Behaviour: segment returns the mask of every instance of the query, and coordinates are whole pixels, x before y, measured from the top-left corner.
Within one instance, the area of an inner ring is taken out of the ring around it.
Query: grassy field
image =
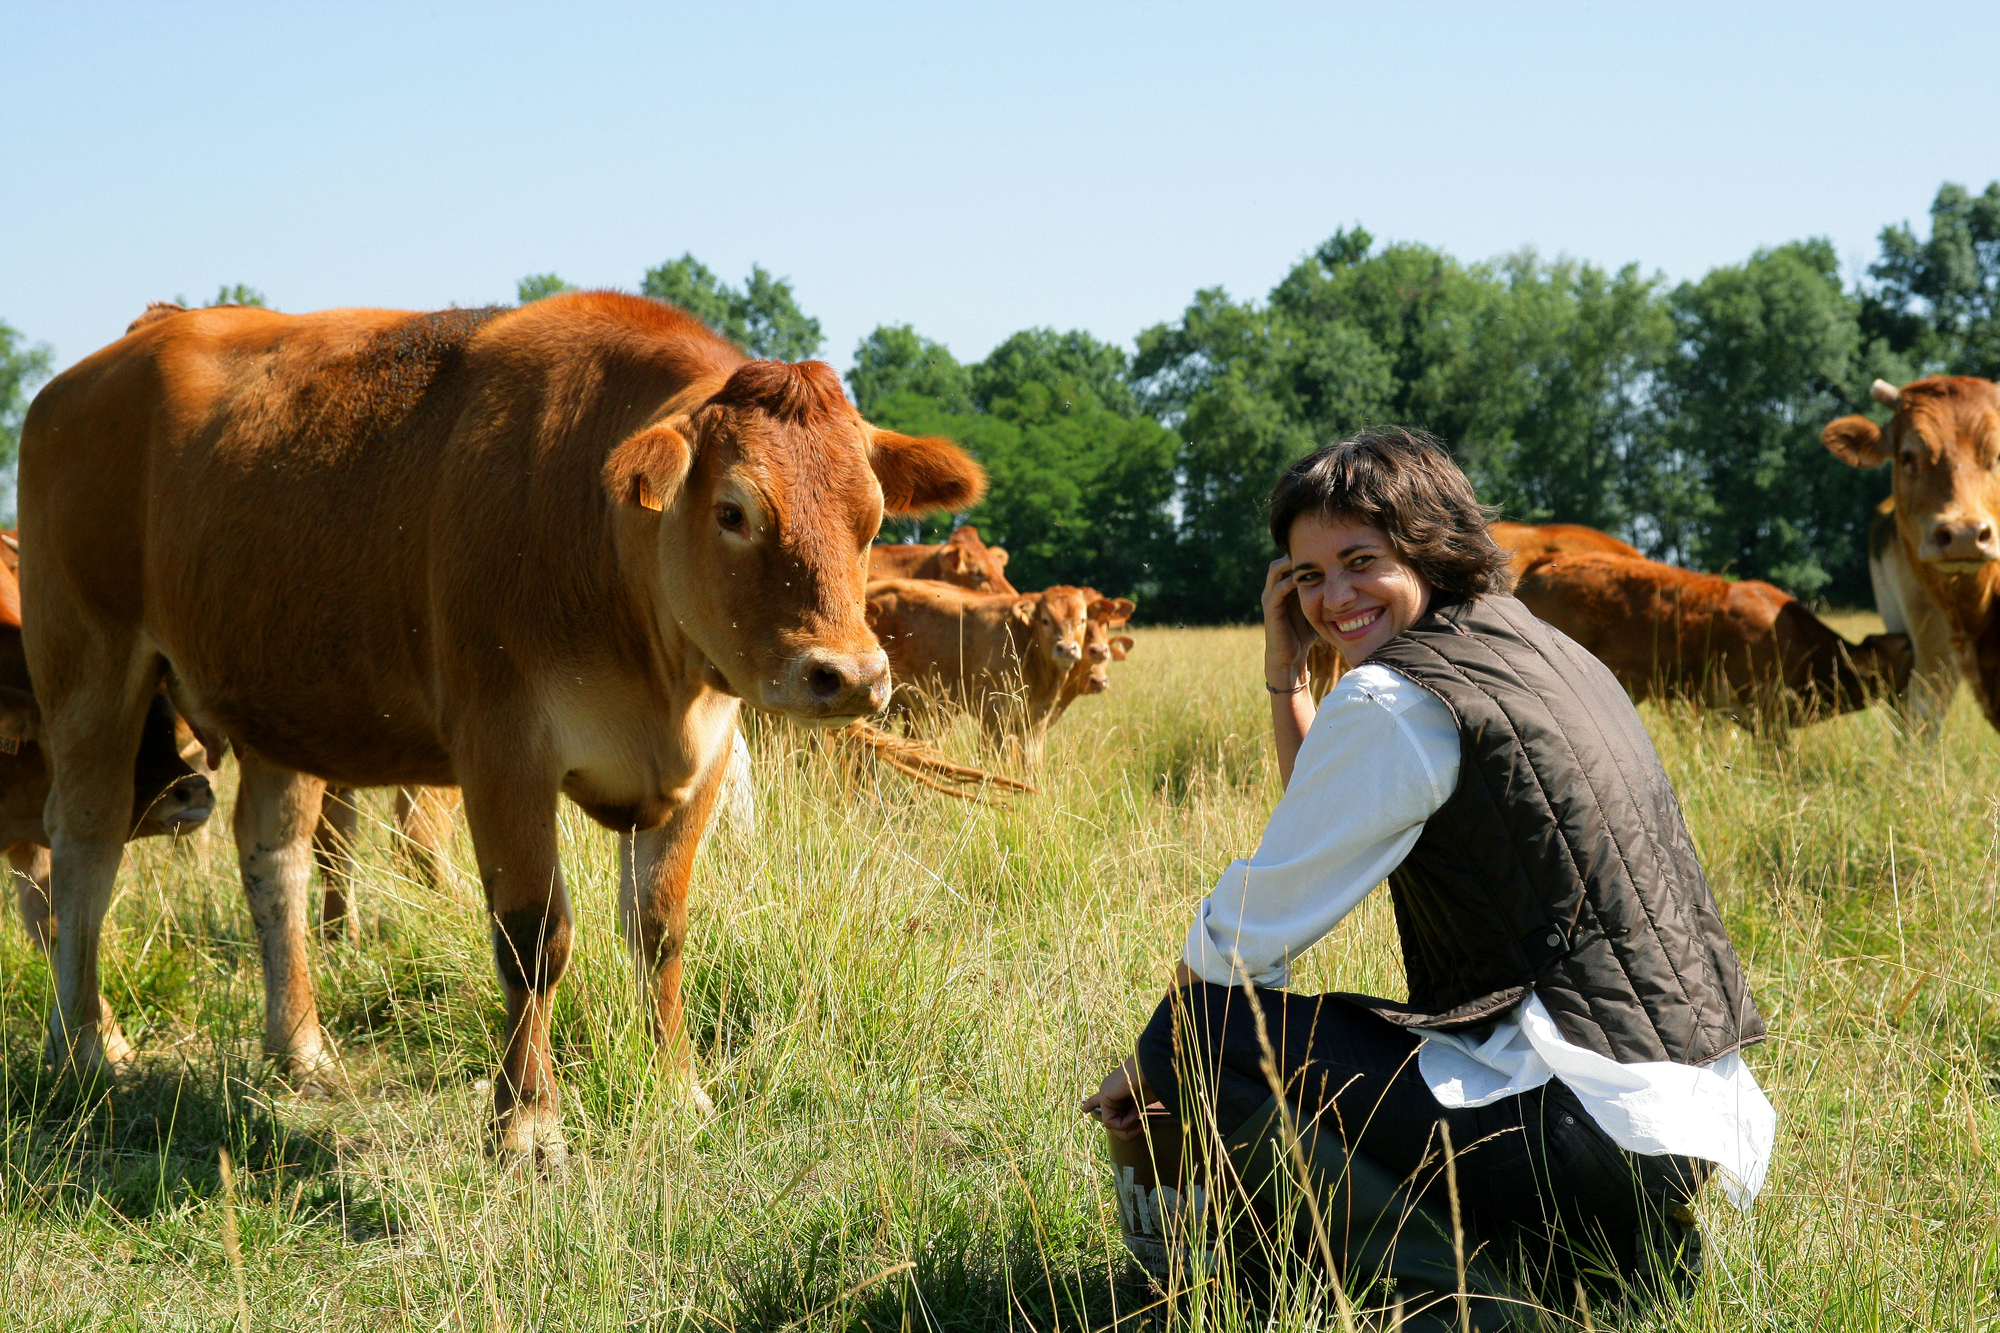
[[[362,946],[325,953],[317,993],[343,1062],[333,1090],[295,1094],[260,1069],[257,953],[226,833],[131,850],[105,946],[109,992],[142,1058],[112,1089],[53,1087],[38,1065],[50,975],[11,920],[1,932],[0,1324],[8,1328],[561,1329],[1100,1329],[1170,1322],[1125,1270],[1096,1130],[1073,1110],[1153,1008],[1194,904],[1223,863],[1251,848],[1277,791],[1254,630],[1145,631],[1108,697],[1082,700],[1052,737],[1042,795],[999,810],[960,804],[854,768],[783,728],[755,735],[762,830],[713,837],[696,872],[690,966],[692,1032],[717,1115],[704,1122],[664,1098],[617,938],[613,840],[568,811],[565,866],[578,911],[578,949],[555,1014],[573,1164],[553,1181],[498,1174],[480,1151],[501,1008],[464,840],[456,883],[437,893],[399,879],[377,836],[364,865]],[[1783,749],[1712,718],[1647,711],[1774,1037],[1750,1057],[1781,1114],[1778,1158],[1753,1217],[1704,1197],[1710,1273],[1693,1303],[1633,1328],[1966,1330],[2000,1322],[2000,922],[2000,742],[1961,696],[1938,745],[1905,742],[1882,709],[1810,727]],[[1393,923],[1382,894],[1312,954],[1299,985],[1399,993]],[[1236,1327],[1236,1314],[1205,1298],[1181,1308],[1181,1326]],[[1286,1310],[1279,1327],[1333,1327],[1330,1313]],[[973,753],[967,728],[947,748]]]

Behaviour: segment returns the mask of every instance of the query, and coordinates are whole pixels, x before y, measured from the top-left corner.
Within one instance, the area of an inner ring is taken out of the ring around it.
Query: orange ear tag
[[[634,499],[637,504],[652,511],[663,512],[663,503],[645,476],[639,476],[634,479]]]

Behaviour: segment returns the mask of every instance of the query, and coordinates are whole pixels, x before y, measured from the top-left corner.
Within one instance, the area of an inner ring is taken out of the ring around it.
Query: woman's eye
[[[718,507],[718,519],[723,528],[733,531],[742,531],[746,523],[744,512],[739,506],[726,503]]]
[[[1358,556],[1349,562],[1348,569],[1358,572],[1367,568],[1373,563],[1375,556]]]

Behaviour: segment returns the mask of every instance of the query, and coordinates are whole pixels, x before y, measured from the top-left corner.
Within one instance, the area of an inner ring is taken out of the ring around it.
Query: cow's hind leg
[[[357,943],[359,938],[359,918],[350,900],[356,876],[360,811],[355,791],[328,785],[325,789],[312,841],[313,856],[323,883],[320,935],[326,943]]]
[[[259,939],[266,999],[264,1050],[293,1078],[310,1078],[328,1064],[312,988],[308,917],[313,837],[319,821],[324,785],[320,780],[276,765],[252,751],[239,748],[240,782],[234,815],[234,830],[243,885]]]
[[[51,901],[49,894],[51,857],[49,849],[32,843],[20,843],[6,848],[6,857],[15,882],[17,900],[24,930],[32,943],[45,953],[51,948],[54,937]]]
[[[687,897],[695,855],[726,777],[727,755],[718,756],[703,780],[662,827],[620,838],[621,920],[634,964],[641,1003],[646,1009],[663,1066],[694,1107],[706,1115],[714,1109],[697,1078],[686,1028],[682,994],[683,957],[688,925]]]
[[[36,681],[45,692],[42,744],[53,775],[44,821],[51,840],[49,899],[54,921],[55,996],[50,1015],[47,1056],[56,1069],[84,1073],[129,1061],[132,1050],[99,990],[99,954],[103,924],[133,820],[132,776],[145,719],[158,681],[158,663],[100,642],[87,645],[76,657],[41,658]]]
[[[399,787],[396,795],[394,849],[399,860],[419,882],[434,890],[445,883],[454,825],[454,814],[461,802],[458,789],[450,787]]]
[[[464,802],[487,904],[497,967],[506,999],[506,1043],[495,1087],[492,1148],[501,1161],[559,1167],[567,1157],[549,1041],[549,1008],[571,950],[571,914],[557,860],[557,789],[553,779],[539,782],[523,777],[519,757],[511,753],[469,777],[464,786]]]

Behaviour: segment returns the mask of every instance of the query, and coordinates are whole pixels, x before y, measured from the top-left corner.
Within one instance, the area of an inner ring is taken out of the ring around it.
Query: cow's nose
[[[164,795],[164,804],[170,808],[163,812],[166,822],[177,828],[193,828],[206,821],[213,811],[214,801],[213,787],[204,775],[190,774],[175,781]]]
[[[1065,661],[1073,663],[1081,659],[1082,653],[1077,644],[1072,641],[1058,641],[1055,647],[1056,656]]]
[[[1110,651],[1108,646],[1100,644],[1092,644],[1088,650],[1089,656],[1093,662],[1107,662],[1110,658]]]
[[[878,712],[887,702],[889,690],[889,669],[886,655],[879,650],[860,653],[838,653],[825,650],[808,650],[793,661],[783,698],[773,701],[785,711],[810,719],[852,718]]]
[[[1945,561],[1981,561],[1994,559],[2000,552],[2000,544],[1996,544],[1994,525],[1988,521],[1954,523],[1942,522],[1937,524],[1932,535],[1932,541],[1937,553],[1936,558]]]

